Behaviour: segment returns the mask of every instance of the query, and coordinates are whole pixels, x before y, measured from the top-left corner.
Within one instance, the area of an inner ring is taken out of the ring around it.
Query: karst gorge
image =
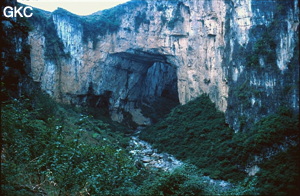
[[[131,0],[126,3],[86,16],[79,16],[61,8],[51,12],[33,8],[32,17],[1,17],[1,183],[2,195],[295,195],[299,193],[299,0]],[[7,6],[25,6],[15,1],[4,0],[1,4],[1,11]]]

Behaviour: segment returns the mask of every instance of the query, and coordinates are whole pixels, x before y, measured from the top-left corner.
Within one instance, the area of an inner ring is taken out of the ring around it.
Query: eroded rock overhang
[[[291,106],[298,112],[299,98],[298,88],[293,88],[291,84],[296,83],[298,70],[297,65],[289,66],[290,62],[297,62],[296,58],[298,41],[297,37],[299,20],[298,15],[297,1],[289,0],[287,14],[283,15],[279,22],[287,28],[280,28],[280,34],[273,36],[278,42],[275,48],[276,57],[273,70],[263,72],[247,67],[247,55],[251,55],[251,48],[261,35],[258,30],[268,29],[274,20],[276,8],[278,1],[253,1],[249,0],[233,1],[187,0],[189,1],[144,1],[133,6],[123,6],[124,14],[120,18],[120,23],[117,31],[100,34],[95,33],[95,37],[85,37],[85,31],[81,21],[67,15],[52,13],[52,18],[58,35],[64,46],[64,52],[70,56],[46,59],[44,55],[46,49],[43,28],[38,28],[31,33],[32,47],[31,53],[33,77],[36,81],[40,82],[43,89],[57,99],[64,102],[77,104],[85,101],[84,96],[90,93],[89,88],[97,96],[111,97],[106,101],[111,111],[135,107],[138,101],[134,103],[130,101],[140,96],[142,91],[132,90],[143,83],[141,78],[146,79],[148,71],[152,70],[151,66],[158,67],[163,64],[165,68],[171,67],[176,70],[176,83],[179,101],[182,105],[203,93],[207,93],[211,99],[221,111],[226,112],[226,119],[235,130],[239,130],[242,126],[242,121],[246,121],[249,125],[269,113],[275,111],[279,102],[269,100],[282,100],[280,103]],[[261,55],[258,59],[258,66],[262,67],[266,65],[265,57]],[[253,89],[253,91],[247,90],[246,96],[240,96],[239,89]],[[291,89],[286,96],[282,94],[286,85],[290,85]],[[265,9],[266,5],[273,9]],[[263,110],[264,105],[269,106]]]

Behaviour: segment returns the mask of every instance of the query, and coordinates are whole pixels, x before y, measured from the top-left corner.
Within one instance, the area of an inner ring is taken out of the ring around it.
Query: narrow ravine
[[[184,164],[185,163],[175,158],[174,156],[167,153],[158,153],[157,149],[154,149],[151,144],[147,142],[140,139],[139,139],[138,135],[140,131],[138,131],[133,135],[135,136],[131,136],[131,139],[129,143],[130,152],[133,156],[136,162],[142,163],[146,168],[167,171],[171,172],[178,167]],[[204,183],[212,189],[215,190],[220,193],[228,191],[232,188],[234,187],[234,185],[226,181],[222,180],[217,180],[213,179],[208,176],[199,176],[199,181],[200,181]]]

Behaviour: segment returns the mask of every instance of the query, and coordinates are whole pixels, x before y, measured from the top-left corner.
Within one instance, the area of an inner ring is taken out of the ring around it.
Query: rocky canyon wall
[[[52,13],[37,11],[32,22],[35,28],[29,35],[29,42],[31,46],[31,76],[33,80],[40,83],[43,90],[60,101],[68,103],[83,104],[90,100],[89,96],[94,95],[93,104],[96,106],[106,102],[111,115],[114,120],[122,121],[124,112],[128,112],[133,115],[140,114],[139,110],[141,102],[152,97],[164,96],[184,104],[204,93],[208,94],[211,99],[221,111],[225,112],[227,121],[236,131],[244,130],[265,115],[275,111],[279,106],[290,106],[297,112],[299,108],[299,81],[298,76],[299,68],[298,49],[299,17],[298,0],[280,1],[269,0],[265,1],[251,0],[205,0],[157,1],[132,1],[112,9],[99,12],[87,17],[79,17],[60,9]],[[148,124],[150,119],[144,118],[138,124]]]

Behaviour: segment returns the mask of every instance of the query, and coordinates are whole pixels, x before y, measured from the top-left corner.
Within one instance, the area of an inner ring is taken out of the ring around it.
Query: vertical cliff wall
[[[30,62],[30,46],[28,43],[28,32],[32,30],[31,26],[28,21],[24,18],[6,18],[2,12],[0,18],[0,61],[1,95],[1,101],[7,101],[11,97],[17,97],[22,95],[26,89],[32,88],[32,81],[30,77],[27,76],[31,73]],[[3,10],[7,6],[15,7],[18,4],[14,1],[5,0],[0,3],[0,9]]]
[[[229,92],[228,106],[226,114],[227,120],[235,130],[246,129],[254,122],[258,121],[261,117],[267,114],[272,113],[279,107],[284,106],[292,107],[296,112],[299,108],[299,42],[298,38],[299,28],[299,17],[298,1],[237,1],[230,4],[233,9],[228,16],[227,24],[229,28],[227,46],[225,53],[227,57],[223,65],[228,66]]]
[[[165,96],[171,97],[183,104],[205,92],[221,111],[225,112],[228,123],[237,131],[245,129],[263,116],[274,111],[280,106],[289,106],[298,112],[299,98],[299,85],[298,74],[299,68],[298,49],[299,18],[298,0],[280,1],[233,0],[215,1],[208,0],[154,1],[148,1],[133,1],[115,8],[96,13],[87,17],[79,17],[60,9],[52,13],[47,18],[43,17],[36,18],[34,22],[36,28],[29,34],[29,41],[31,45],[31,75],[34,80],[41,83],[43,89],[58,100],[69,103],[83,104],[88,101],[91,94],[95,97],[93,104],[97,105],[106,102],[113,118],[122,121],[124,111],[136,114],[145,98]],[[36,12],[36,17],[43,14]],[[146,125],[149,119],[144,119]]]

